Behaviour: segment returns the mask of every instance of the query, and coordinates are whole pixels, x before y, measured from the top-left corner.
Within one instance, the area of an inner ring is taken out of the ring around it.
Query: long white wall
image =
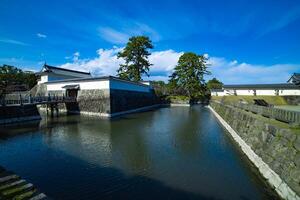
[[[278,95],[281,96],[289,96],[291,95],[300,96],[300,88],[299,90],[293,89],[282,89],[278,91]],[[276,89],[257,89],[256,91],[256,95],[261,96],[276,96]],[[243,96],[241,95],[248,96],[254,96],[254,90],[240,89],[236,89],[238,90],[235,90],[237,96]],[[213,92],[210,94],[213,96],[226,96],[235,95],[234,90],[225,90],[222,92],[223,91]]]
[[[280,96],[284,96],[295,95],[300,95],[300,90],[280,90],[279,93]]]
[[[47,90],[50,91],[65,90],[63,87],[67,85],[79,85],[80,90],[102,89],[114,89],[131,91],[144,92],[150,92],[151,88],[151,86],[144,85],[140,84],[131,83],[129,82],[111,79],[109,80],[98,80],[76,81],[72,81],[60,82],[56,83],[50,82],[46,83],[47,86]]]
[[[80,89],[80,90],[97,89],[109,89],[109,80],[101,80],[97,81],[87,81],[75,82],[77,81],[68,82],[50,83],[46,83],[47,87],[47,90],[50,91],[61,90],[65,90],[63,87],[67,85],[79,85]]]

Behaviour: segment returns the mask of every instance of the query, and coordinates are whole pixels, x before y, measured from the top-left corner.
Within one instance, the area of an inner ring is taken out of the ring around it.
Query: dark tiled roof
[[[76,84],[72,85],[66,85],[61,88],[70,89],[79,89],[80,88],[79,84]]]
[[[236,85],[224,85],[224,89],[300,89],[300,86],[294,84],[288,83],[283,83],[281,84],[254,84]]]
[[[90,75],[90,73],[89,72],[85,72],[73,70],[62,68],[52,66],[45,64],[44,63],[44,68],[45,68],[50,71],[52,70],[50,69],[59,70],[71,72],[83,74]]]
[[[294,73],[288,81],[288,82],[292,81],[291,82],[298,85],[300,84],[300,73]]]

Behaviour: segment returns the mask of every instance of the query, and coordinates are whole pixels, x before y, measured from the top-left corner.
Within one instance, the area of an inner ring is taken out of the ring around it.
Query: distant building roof
[[[209,91],[214,92],[224,92],[224,89],[212,89]]]
[[[298,85],[293,84],[289,83],[282,83],[280,84],[253,84],[235,85],[224,85],[223,88],[226,89],[300,89],[300,86]]]
[[[300,85],[300,73],[294,73],[291,77],[287,82],[290,83],[297,84],[295,85]]]

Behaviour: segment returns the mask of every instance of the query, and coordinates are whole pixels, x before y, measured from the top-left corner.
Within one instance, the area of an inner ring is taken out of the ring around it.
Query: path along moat
[[[55,199],[178,199],[276,199],[273,191],[269,189],[239,150],[230,137],[207,107],[195,106],[190,108],[186,107],[164,108],[153,111],[129,115],[118,119],[110,120],[102,120],[97,118],[82,116],[61,116],[57,118],[44,118],[41,122],[5,127],[0,127],[0,165],[15,172],[34,184],[48,196]]]

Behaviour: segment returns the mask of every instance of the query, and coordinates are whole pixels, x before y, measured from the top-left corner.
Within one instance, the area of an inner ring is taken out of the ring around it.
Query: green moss
[[[26,199],[32,196],[32,195],[38,190],[34,189],[33,190],[26,192],[13,198],[15,200],[22,200],[26,198]]]
[[[26,187],[26,185],[22,185],[24,186],[20,186],[12,189],[7,190],[3,192],[1,193],[6,196],[14,193],[17,192],[24,190]]]

